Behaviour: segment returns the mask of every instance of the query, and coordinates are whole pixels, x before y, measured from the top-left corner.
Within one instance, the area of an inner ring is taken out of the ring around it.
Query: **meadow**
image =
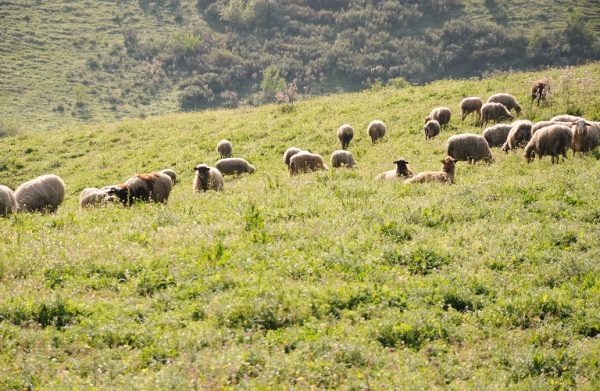
[[[458,104],[464,96],[514,93],[524,108],[521,117],[539,121],[567,111],[600,121],[600,63],[580,67],[498,75],[482,80],[441,80],[418,88],[405,84],[305,100],[293,105],[207,111],[91,125],[76,125],[50,132],[26,132],[0,139],[0,182],[12,188],[38,175],[55,172],[65,180],[68,197],[55,215],[19,214],[0,220],[0,389],[202,389],[206,388],[295,389],[335,388],[350,389],[597,389],[600,385],[600,264],[600,153],[576,156],[553,166],[548,158],[526,164],[522,149],[506,154],[495,148],[493,164],[457,165],[455,185],[406,186],[399,182],[378,183],[372,179],[377,173],[394,168],[391,161],[404,156],[415,171],[439,170],[449,134],[481,131],[470,117],[461,125]],[[78,195],[83,188],[119,183],[133,174],[169,167],[180,175],[167,205],[145,204],[78,210]],[[292,144],[328,156],[339,147],[335,132],[341,123],[353,124],[356,137],[349,146],[360,166],[353,170],[338,169],[290,178],[280,156]],[[247,158],[257,169],[256,174],[226,178],[225,191],[194,194],[191,190],[194,164],[216,162],[215,144],[224,137],[233,143],[235,156]],[[436,138],[426,142],[422,132],[423,118],[437,105],[447,105],[453,109],[452,123]],[[552,99],[538,107],[528,105],[528,82],[545,75],[552,81]],[[385,142],[372,145],[366,134],[366,125],[375,117],[386,122],[389,131]]]

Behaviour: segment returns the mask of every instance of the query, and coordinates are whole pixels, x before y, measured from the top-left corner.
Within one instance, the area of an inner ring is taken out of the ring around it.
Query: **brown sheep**
[[[550,82],[548,78],[537,80],[532,83],[531,90],[531,105],[537,98],[537,106],[539,106],[540,100],[546,100],[546,99],[550,92]]]
[[[449,156],[440,162],[443,162],[442,171],[436,172],[432,172],[430,171],[417,174],[411,178],[405,180],[404,183],[409,184],[416,183],[438,182],[443,183],[452,184],[454,180],[455,168],[455,163],[458,161],[453,158]]]
[[[481,117],[481,110],[483,103],[480,97],[468,97],[463,99],[460,103],[462,114],[461,122],[463,122],[466,117],[472,113],[475,113],[476,119]]]

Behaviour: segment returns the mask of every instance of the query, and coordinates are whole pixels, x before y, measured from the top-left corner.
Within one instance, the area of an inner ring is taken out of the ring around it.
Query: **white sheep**
[[[341,144],[343,150],[347,149],[350,142],[353,138],[354,134],[352,126],[348,124],[344,124],[339,127],[337,132],[337,136]]]
[[[457,161],[467,161],[471,164],[481,160],[489,162],[493,161],[493,156],[488,144],[488,143],[484,137],[480,135],[464,133],[466,134],[458,134],[450,137],[447,142],[447,155],[453,158]]]
[[[303,172],[308,172],[320,170],[328,171],[328,167],[324,163],[323,158],[318,154],[307,152],[301,152],[296,154],[290,159],[289,172],[290,176],[296,175]]]
[[[220,171],[214,167],[210,167],[205,164],[201,164],[194,167],[195,174],[193,182],[193,191],[196,192],[212,190],[218,191],[222,191],[224,187],[224,180],[222,175]]]
[[[245,159],[239,158],[224,158],[226,159],[221,159],[216,162],[215,167],[220,171],[222,175],[233,175],[245,173],[253,174],[256,170],[254,166],[248,163]]]
[[[17,212],[17,202],[13,191],[9,188],[0,184],[0,216],[5,217],[12,213]]]
[[[407,184],[419,183],[436,182],[451,184],[454,182],[455,168],[455,163],[458,161],[449,156],[441,161],[443,165],[441,171],[437,172],[433,172],[431,171],[419,173],[411,178],[405,180],[404,183]]]
[[[92,188],[84,188],[80,194],[79,201],[80,208],[86,208],[96,206],[101,206],[106,205],[114,201],[115,197],[108,193],[110,189],[102,188],[104,189]]]
[[[303,151],[296,147],[290,147],[284,152],[283,157],[283,161],[285,165],[289,167],[289,165],[291,157],[298,153]]]
[[[171,178],[173,186],[177,183],[177,176],[176,172],[172,169],[164,169],[159,171],[160,172],[167,175]]]
[[[379,120],[374,120],[369,123],[367,130],[368,135],[371,139],[373,144],[384,137],[386,133],[386,128],[385,123]]]
[[[563,155],[563,158],[567,158],[567,151],[571,146],[573,134],[569,126],[562,124],[555,124],[540,129],[534,134],[529,142],[526,146],[524,155],[528,163],[532,161],[536,155],[541,159],[542,156],[550,155],[552,158],[552,163],[559,163],[559,155]]]
[[[503,145],[506,141],[509,133],[513,126],[512,124],[496,124],[495,126],[489,127],[484,130],[482,135],[487,140],[489,147],[499,147]]]
[[[379,174],[374,178],[377,180],[387,180],[404,179],[412,177],[414,175],[413,172],[408,165],[408,162],[404,158],[400,158],[393,162],[397,166],[395,170],[390,170]]]
[[[517,121],[512,124],[512,127],[502,148],[503,151],[507,153],[511,150],[526,145],[531,138],[531,131],[533,124],[531,121],[523,120],[521,121]]]
[[[592,123],[582,119],[572,123],[572,129],[573,137],[571,146],[574,155],[577,152],[583,153],[588,152],[596,148],[600,145],[600,127],[596,123]]]
[[[64,182],[59,176],[51,174],[46,174],[24,183],[17,188],[15,192],[15,196],[18,207],[18,211],[32,212],[36,211],[52,213],[56,211],[59,205],[63,202],[65,193],[65,186]]]
[[[481,114],[480,110],[481,110],[483,103],[480,97],[468,97],[463,99],[460,103],[460,107],[462,112],[461,122],[464,122],[464,120],[470,113],[475,113],[475,116],[480,118]]]
[[[350,151],[342,150],[337,150],[332,153],[331,158],[331,163],[332,167],[338,168],[343,167],[352,168],[357,166],[357,164],[352,153]]]
[[[500,93],[492,95],[488,98],[487,103],[500,103],[504,105],[509,111],[514,109],[517,115],[521,113],[521,107],[513,96],[509,94],[505,93]]]
[[[435,120],[439,123],[441,127],[445,127],[450,121],[451,117],[451,109],[447,107],[437,107],[432,109],[429,115],[425,119],[425,123],[431,120]]]
[[[567,114],[561,114],[563,115],[558,115],[550,119],[550,121],[555,122],[568,123],[572,123],[582,119],[581,117]]]
[[[504,119],[513,119],[513,117],[509,110],[501,103],[490,102],[483,105],[481,111],[481,127],[483,128],[489,121],[499,122]]]
[[[535,132],[544,127],[546,127],[555,124],[560,124],[560,122],[548,121],[539,121],[541,122],[537,122],[532,126],[531,133],[532,135],[536,133]]]
[[[232,146],[231,142],[225,139],[222,139],[217,145],[216,149],[218,153],[219,153],[221,158],[228,158],[232,156]]]
[[[441,130],[441,126],[439,122],[437,120],[433,119],[428,121],[427,121],[423,128],[424,133],[426,138],[426,140],[432,139],[433,138],[439,134]]]

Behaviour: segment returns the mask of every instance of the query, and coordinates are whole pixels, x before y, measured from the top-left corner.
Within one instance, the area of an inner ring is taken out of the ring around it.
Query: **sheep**
[[[532,127],[531,131],[532,137],[535,132],[544,127],[546,127],[554,124],[558,124],[561,122],[547,121],[539,121],[541,122],[536,122]]]
[[[483,105],[481,111],[481,125],[482,129],[489,121],[493,121],[496,123],[504,119],[513,119],[512,115],[504,105],[500,103],[491,102]]]
[[[327,171],[328,167],[324,163],[323,159],[319,154],[315,154],[308,152],[300,152],[295,155],[290,159],[289,172],[290,176],[296,175],[302,172],[308,172],[312,171],[323,170]]]
[[[550,121],[556,122],[567,123],[573,123],[583,118],[577,116],[566,114],[561,114],[563,115],[558,115],[550,119]]]
[[[451,112],[450,108],[446,107],[438,107],[433,109],[430,113],[425,119],[425,124],[430,120],[437,120],[441,127],[445,127],[450,121],[451,117]]]
[[[409,169],[408,163],[404,158],[400,158],[393,162],[398,167],[394,170],[386,171],[376,176],[375,180],[385,180],[404,179],[411,178],[414,174],[410,168]]]
[[[17,202],[13,191],[9,188],[0,184],[0,216],[5,217],[12,213],[17,211]]]
[[[284,153],[283,157],[283,161],[285,165],[289,167],[289,165],[291,157],[298,153],[303,151],[296,147],[289,147]]]
[[[159,171],[159,172],[167,175],[171,178],[173,186],[177,183],[177,175],[175,171],[171,169],[164,169]]]
[[[465,117],[475,112],[475,116],[480,118],[481,114],[480,110],[481,110],[483,103],[480,97],[468,97],[463,99],[460,103],[460,107],[462,112],[461,122],[464,122]]]
[[[423,128],[423,130],[425,134],[426,140],[432,139],[440,133],[441,128],[440,124],[437,120],[433,119],[428,121],[427,121]]]
[[[531,131],[533,124],[532,122],[525,120],[521,121],[517,121],[512,124],[512,127],[502,148],[503,151],[507,153],[511,150],[525,145],[530,140],[531,136]]]
[[[85,208],[95,206],[105,205],[115,200],[115,197],[108,192],[111,188],[96,189],[98,188],[84,188],[80,194],[79,202],[80,208]]]
[[[222,159],[224,158],[228,158],[232,156],[232,145],[229,140],[223,139],[217,144],[216,151],[220,154],[220,158]]]
[[[337,150],[332,153],[331,158],[331,165],[337,168],[341,167],[345,167],[352,168],[357,166],[357,165],[352,153],[350,151],[342,150]]]
[[[538,107],[541,99],[545,101],[550,92],[550,82],[548,78],[537,80],[532,83],[531,90],[531,105],[536,98]]]
[[[488,98],[487,103],[500,103],[504,105],[508,111],[509,111],[514,109],[517,115],[519,115],[521,111],[521,107],[513,96],[509,94],[505,93],[500,93],[492,95]]]
[[[341,144],[343,150],[347,149],[348,146],[354,135],[352,126],[348,124],[344,124],[339,127],[337,132],[337,136]]]
[[[64,182],[59,176],[52,174],[46,174],[24,183],[17,188],[15,192],[15,196],[17,203],[17,211],[33,212],[36,211],[54,213],[57,209],[59,205],[63,202],[65,193],[65,186]]]
[[[411,178],[405,180],[404,183],[407,184],[419,183],[436,182],[451,184],[454,182],[455,166],[457,160],[452,158],[451,156],[447,156],[444,160],[441,161],[443,165],[442,167],[442,171],[438,172],[431,172],[431,171],[419,173]]]
[[[534,134],[529,142],[526,146],[524,155],[529,164],[537,154],[540,159],[543,156],[551,155],[552,159],[552,163],[559,163],[559,155],[563,155],[563,158],[567,158],[567,151],[571,146],[573,135],[571,129],[566,124],[555,124],[540,129]]]
[[[193,191],[196,192],[212,190],[217,191],[223,191],[224,185],[224,180],[222,175],[220,171],[214,167],[210,167],[205,164],[200,164],[194,167],[194,171],[196,172],[193,182]]]
[[[457,161],[467,161],[471,164],[481,160],[489,162],[493,161],[493,156],[488,144],[488,143],[484,137],[480,135],[464,133],[466,134],[458,134],[450,137],[447,142],[447,155],[453,158]]]
[[[499,147],[503,145],[506,141],[509,133],[512,128],[512,124],[496,124],[495,126],[489,127],[484,130],[482,135],[487,140],[489,147]]]
[[[122,184],[113,186],[107,191],[109,195],[113,195],[126,206],[130,206],[137,201],[148,202],[152,201],[158,203],[167,203],[173,184],[171,177],[166,174],[159,172],[151,172],[153,173],[139,174],[130,178]]]
[[[245,159],[239,158],[224,158],[226,159],[221,159],[216,162],[215,167],[220,171],[222,175],[232,175],[244,173],[248,173],[252,174],[256,171],[255,167],[247,162]]]
[[[577,121],[572,123],[572,131],[573,137],[571,147],[573,151],[573,155],[577,152],[588,152],[594,149],[600,145],[600,126],[594,123],[591,123],[583,119]]]
[[[381,139],[385,136],[386,132],[386,128],[385,123],[379,120],[374,120],[369,123],[367,130],[367,132],[372,141],[373,145],[374,144],[380,139]]]

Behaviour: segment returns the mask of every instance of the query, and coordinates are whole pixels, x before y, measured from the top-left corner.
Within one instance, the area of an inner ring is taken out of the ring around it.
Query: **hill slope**
[[[375,183],[374,174],[393,168],[392,160],[403,155],[415,171],[438,170],[449,134],[479,130],[456,118],[461,97],[507,91],[526,103],[528,81],[548,74],[555,83],[552,104],[523,110],[526,117],[539,120],[570,109],[599,120],[598,63],[570,70],[508,74],[481,81],[440,81],[421,87],[392,88],[313,99],[297,103],[290,113],[273,104],[252,109],[220,110],[29,134],[1,139],[0,183],[13,186],[42,173],[56,172],[68,183],[67,199],[56,215],[18,215],[0,221],[0,388],[221,388],[234,385],[250,388],[389,388],[390,383],[399,388],[546,388],[557,386],[597,389],[600,320],[599,279],[600,166],[597,153],[553,165],[546,159],[526,165],[520,150],[506,155],[494,149],[496,160],[492,165],[458,163],[456,184],[407,187],[399,183]],[[132,173],[173,166],[181,177],[167,205],[141,205],[80,211],[76,202],[81,188],[121,182]],[[358,160],[359,168],[289,178],[280,155],[291,144],[328,155],[338,146],[334,131],[344,122],[354,125],[356,136],[350,147]],[[235,155],[245,157],[257,167],[257,174],[227,179],[225,193],[191,194],[192,166],[217,159],[214,147],[222,137],[233,141]],[[422,119],[433,106],[450,105],[455,115],[447,131],[427,143],[421,133]],[[375,117],[387,122],[388,140],[372,146],[365,134],[366,124]],[[569,103],[564,93],[569,84],[572,90]]]

